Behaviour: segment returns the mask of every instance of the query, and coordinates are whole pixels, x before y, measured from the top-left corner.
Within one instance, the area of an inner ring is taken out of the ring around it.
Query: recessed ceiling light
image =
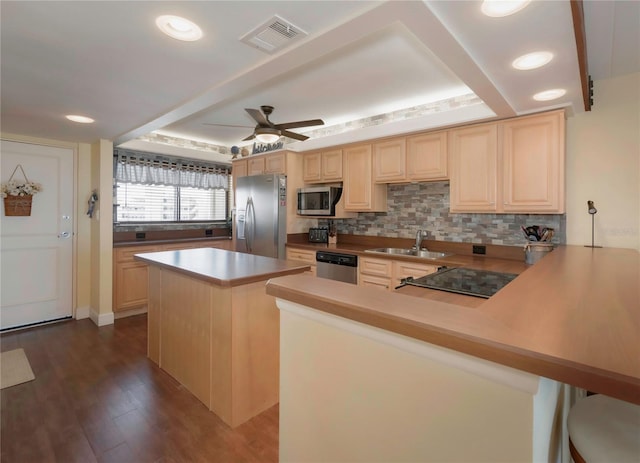
[[[486,15],[492,17],[504,17],[515,13],[521,10],[527,6],[531,0],[483,0],[481,7],[481,11]]]
[[[540,51],[523,55],[515,59],[512,63],[512,67],[519,70],[530,70],[538,68],[543,66],[547,64],[552,60],[553,56],[552,52],[544,51]]]
[[[533,98],[538,101],[548,101],[556,99],[561,97],[566,94],[566,89],[552,89],[541,92],[534,95]]]
[[[85,116],[77,115],[66,115],[65,117],[69,120],[80,123],[91,123],[95,122],[95,120],[91,118]]]
[[[163,15],[156,18],[156,25],[165,34],[173,38],[184,41],[196,41],[203,37],[202,29],[194,23],[182,17],[171,15]]]

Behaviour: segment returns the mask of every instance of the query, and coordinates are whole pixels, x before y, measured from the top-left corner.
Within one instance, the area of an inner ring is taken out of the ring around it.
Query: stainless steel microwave
[[[297,212],[299,215],[320,216],[335,216],[335,207],[342,195],[342,186],[322,186],[297,189]]]

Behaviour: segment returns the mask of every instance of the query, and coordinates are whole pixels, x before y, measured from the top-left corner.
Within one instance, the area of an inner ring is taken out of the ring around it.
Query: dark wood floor
[[[1,390],[1,412],[0,439],[2,463],[53,462],[213,462],[274,462],[278,460],[278,406],[274,407],[234,430],[230,428],[178,383],[146,358],[146,315],[117,319],[114,325],[98,328],[89,320],[72,321],[0,335],[1,351],[23,348],[34,372],[36,380]]]

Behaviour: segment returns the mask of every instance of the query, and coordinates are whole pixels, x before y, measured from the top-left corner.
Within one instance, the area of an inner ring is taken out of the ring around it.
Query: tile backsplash
[[[352,219],[336,219],[338,234],[348,234],[405,238],[414,238],[418,229],[428,230],[427,239],[456,242],[463,242],[518,246],[527,243],[520,227],[534,225],[556,229],[552,242],[558,244],[566,244],[566,216],[559,214],[462,214],[449,212],[449,181],[393,185],[388,185],[388,211],[384,213],[359,213],[357,217]],[[320,220],[319,226],[326,226],[328,222]]]

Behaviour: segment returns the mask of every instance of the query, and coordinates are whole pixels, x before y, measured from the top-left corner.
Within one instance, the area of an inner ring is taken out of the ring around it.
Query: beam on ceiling
[[[583,97],[585,111],[590,111],[593,103],[592,98],[592,82],[588,71],[587,52],[583,0],[570,0],[577,52]]]

